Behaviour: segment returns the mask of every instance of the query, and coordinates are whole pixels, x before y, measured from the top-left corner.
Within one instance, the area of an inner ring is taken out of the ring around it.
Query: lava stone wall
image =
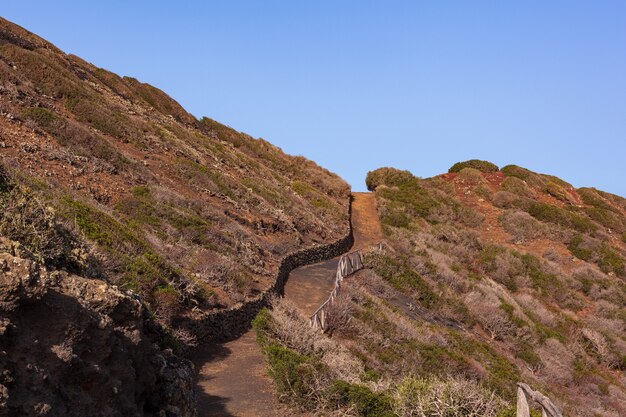
[[[349,251],[354,242],[352,227],[351,206],[350,200],[348,212],[348,231],[342,238],[335,242],[324,245],[319,245],[294,252],[284,257],[280,264],[274,285],[254,298],[248,301],[225,310],[207,313],[205,317],[186,324],[189,330],[203,343],[210,341],[225,341],[232,340],[244,333],[250,328],[251,322],[260,310],[262,308],[267,306],[272,295],[281,294],[291,271],[299,267],[331,259]]]

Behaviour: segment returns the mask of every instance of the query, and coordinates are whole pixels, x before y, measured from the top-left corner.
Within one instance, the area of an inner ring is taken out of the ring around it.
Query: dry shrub
[[[525,212],[519,211],[512,212],[506,212],[499,218],[500,222],[506,231],[510,233],[515,241],[522,241],[535,239],[544,236],[547,230],[546,226]]]
[[[523,293],[515,296],[516,301],[525,311],[532,312],[533,316],[537,320],[542,324],[549,327],[553,327],[557,325],[557,319],[553,313],[545,307],[543,303],[529,294]]]
[[[512,193],[505,191],[499,191],[494,194],[492,198],[492,202],[496,207],[505,208],[511,208],[516,207],[519,197]]]
[[[462,169],[458,174],[457,179],[460,180],[469,185],[475,186],[482,185],[487,185],[488,181],[484,177],[482,173],[477,169],[469,167]]]
[[[541,379],[549,383],[563,386],[572,382],[573,378],[574,362],[576,358],[575,351],[571,345],[565,346],[559,341],[553,338],[548,338],[544,344],[536,348],[536,352],[544,366],[538,373]]]
[[[389,283],[385,281],[379,276],[369,269],[365,269],[359,272],[358,278],[358,282],[371,294],[377,297],[385,299],[392,297],[396,294],[397,290],[393,289]]]
[[[293,350],[302,355],[315,355],[321,357],[321,362],[327,365],[330,373],[335,379],[340,379],[350,382],[359,382],[359,378],[363,371],[363,365],[345,348],[310,326],[309,322],[303,317],[295,305],[290,301],[284,298],[273,298],[272,303],[272,309],[270,313],[273,323],[273,336],[280,344]],[[345,307],[338,307],[337,311],[345,313],[344,318],[347,322],[350,309],[348,296],[343,296],[340,302]]]
[[[328,307],[326,310],[326,331],[330,334],[336,331],[339,331],[346,328],[352,314],[353,310],[349,295],[344,286],[340,293]]]
[[[605,336],[598,331],[588,328],[584,328],[580,330],[580,337],[583,345],[587,347],[600,362],[611,368],[617,367],[619,363],[619,359],[612,350]]]
[[[503,285],[508,289],[512,291],[517,289],[515,278],[524,274],[524,265],[520,258],[516,257],[510,251],[504,251],[497,254],[490,265],[488,265],[485,271],[493,280]]]
[[[406,377],[397,387],[394,394],[395,402],[395,412],[400,417],[495,417],[501,409],[505,407],[506,403],[492,392],[473,381],[455,378],[440,379],[436,378],[427,379],[411,377]]]
[[[304,355],[313,353],[315,349],[315,343],[319,336],[318,332],[313,329],[291,301],[284,298],[275,297],[271,302],[272,307],[270,314],[273,320],[273,336],[283,345],[299,353]]]
[[[493,340],[501,340],[505,337],[514,333],[515,326],[505,312],[500,307],[501,301],[491,294],[486,294],[475,291],[468,294],[465,298],[465,303],[473,316],[490,335]]]
[[[62,224],[54,209],[27,187],[13,184],[8,175],[0,164],[0,235],[20,243],[27,249],[33,257],[49,266],[68,269],[74,272],[78,272],[91,276],[98,276],[101,272],[99,264],[91,249],[76,234],[72,228]]]

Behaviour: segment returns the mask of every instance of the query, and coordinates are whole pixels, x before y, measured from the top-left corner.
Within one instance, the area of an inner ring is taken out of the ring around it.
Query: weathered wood
[[[326,309],[332,304],[339,293],[341,284],[344,278],[356,272],[364,267],[362,257],[360,251],[356,251],[342,256],[338,263],[335,279],[335,285],[328,298],[313,314],[310,318],[310,323],[313,328],[319,328],[324,332],[326,329]]]
[[[542,412],[542,416],[549,417],[564,417],[559,409],[549,398],[537,391],[532,390],[526,383],[518,383],[518,406],[517,417],[528,417],[530,416],[528,408],[528,399],[530,399],[538,404],[541,408]],[[526,414],[520,414],[520,399],[521,397],[526,404]]]
[[[516,417],[530,417],[530,411],[526,396],[522,388],[518,386],[517,395],[517,407]]]

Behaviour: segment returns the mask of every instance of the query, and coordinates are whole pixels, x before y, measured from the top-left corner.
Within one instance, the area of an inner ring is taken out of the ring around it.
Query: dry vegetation
[[[370,250],[365,257],[366,269],[345,281],[342,295],[329,318],[332,326],[327,343],[344,347],[357,361],[353,369],[361,369],[359,379],[346,381],[363,386],[389,406],[378,412],[365,412],[354,402],[346,402],[354,415],[443,416],[513,416],[517,382],[524,381],[553,399],[567,416],[616,417],[626,414],[626,296],[625,243],[626,199],[592,189],[577,190],[560,179],[511,166],[495,171],[490,164],[458,164],[449,174],[427,179],[418,179],[407,172],[385,168],[369,173],[366,184],[376,192],[380,218],[387,238],[382,250]],[[285,320],[276,307],[270,314],[272,343],[315,358],[316,354],[278,336]],[[325,380],[317,389],[323,399],[331,380],[336,379],[331,365]],[[310,405],[300,403],[301,393],[284,394],[289,402],[310,409]],[[302,332],[306,324],[290,327],[286,334]],[[338,404],[320,400],[325,410]]]

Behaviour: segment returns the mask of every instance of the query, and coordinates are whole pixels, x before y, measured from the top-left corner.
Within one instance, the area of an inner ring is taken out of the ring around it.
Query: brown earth
[[[256,333],[251,330],[239,338],[230,342],[207,346],[198,351],[193,360],[198,371],[197,383],[198,389],[198,416],[237,417],[273,417],[299,415],[292,410],[288,410],[275,399],[271,379],[267,376],[264,358],[256,341]],[[298,268],[291,272],[284,290],[284,296],[293,302],[307,316],[313,313],[318,306],[325,301],[333,287],[338,258]],[[352,249],[361,249],[380,242],[383,236],[376,209],[376,201],[373,193],[354,193],[352,207],[352,223],[355,242]]]

